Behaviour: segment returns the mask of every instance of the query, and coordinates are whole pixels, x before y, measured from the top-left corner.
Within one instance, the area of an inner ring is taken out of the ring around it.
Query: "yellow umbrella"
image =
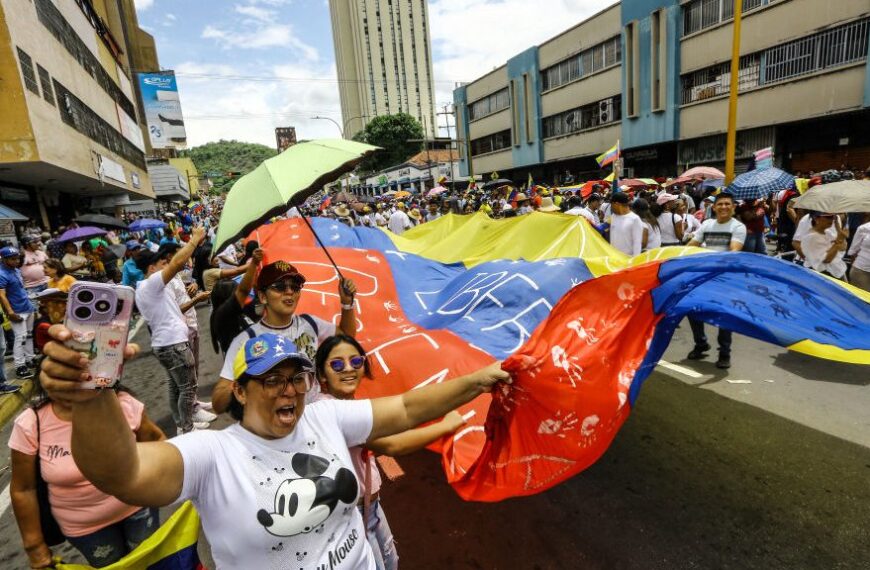
[[[411,193],[407,191],[399,191],[393,196],[398,199],[405,198],[412,195],[411,194]]]

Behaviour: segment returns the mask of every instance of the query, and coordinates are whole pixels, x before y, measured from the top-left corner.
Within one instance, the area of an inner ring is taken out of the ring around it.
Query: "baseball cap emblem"
[[[269,347],[268,343],[264,340],[256,340],[250,347],[250,353],[253,358],[257,358],[262,356],[268,351]]]
[[[294,270],[293,266],[285,261],[279,261],[274,263],[275,267],[281,271],[292,271]]]

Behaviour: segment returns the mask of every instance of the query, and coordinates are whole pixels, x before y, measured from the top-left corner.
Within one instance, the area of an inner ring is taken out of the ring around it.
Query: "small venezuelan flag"
[[[619,157],[620,154],[619,143],[618,141],[614,146],[597,157],[596,160],[600,167],[603,167],[611,163]]]

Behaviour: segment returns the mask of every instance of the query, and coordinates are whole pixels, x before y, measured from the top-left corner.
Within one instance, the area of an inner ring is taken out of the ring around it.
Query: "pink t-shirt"
[[[75,464],[71,452],[72,423],[57,418],[50,404],[39,408],[40,435],[39,440],[42,476],[48,485],[49,499],[53,514],[64,535],[68,537],[78,537],[87,535],[126,518],[142,508],[124,504],[117,499],[100,491],[86,479]],[[16,418],[8,445],[12,449],[31,456],[36,454],[37,439],[36,434],[36,416],[32,408],[28,408]],[[132,430],[139,430],[145,405],[124,392],[119,392],[118,397],[122,410]]]
[[[44,252],[40,250],[34,251],[25,250],[24,255],[20,269],[25,287],[28,288],[35,287],[47,283],[48,279],[44,272],[43,264],[48,259],[48,255]]]
[[[360,484],[371,495],[377,493],[382,485],[382,481],[374,452],[367,452],[369,460],[371,481],[368,481],[369,473],[367,473],[366,464],[364,458],[365,448],[362,446],[355,446],[349,448],[350,455]],[[333,395],[321,391],[310,404],[313,404],[320,400],[336,399]],[[364,498],[365,494],[361,492],[359,496]]]

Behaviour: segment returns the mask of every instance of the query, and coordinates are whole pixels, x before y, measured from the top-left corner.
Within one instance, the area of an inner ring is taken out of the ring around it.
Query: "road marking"
[[[727,382],[731,384],[752,384],[752,380],[738,379],[726,379],[726,383]]]
[[[0,494],[0,517],[4,516],[11,503],[10,494],[10,487],[7,483],[7,485]],[[144,323],[144,318],[140,318],[128,335],[128,342],[131,342],[133,338],[137,335]]]
[[[691,369],[662,360],[659,363],[659,367],[660,366],[679,373],[689,377],[698,379],[705,376]]]
[[[6,512],[10,505],[10,488],[8,484],[0,494],[0,517],[4,516]]]

